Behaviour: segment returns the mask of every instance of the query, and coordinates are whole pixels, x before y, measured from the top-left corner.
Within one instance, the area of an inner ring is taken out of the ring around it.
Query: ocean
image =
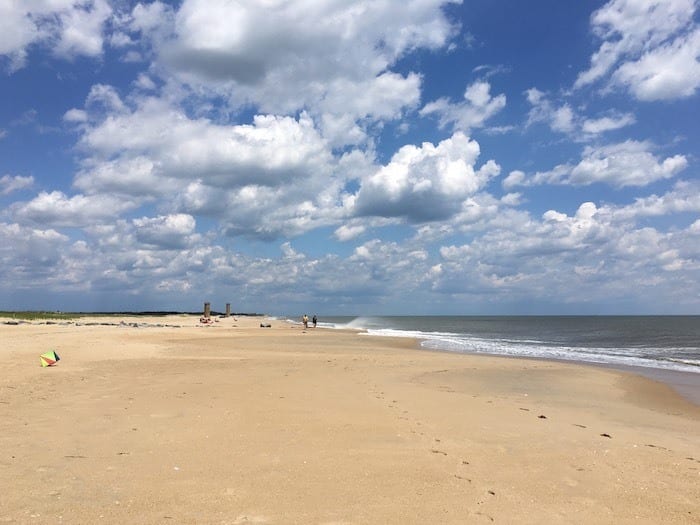
[[[422,348],[468,354],[487,354],[516,357],[563,360],[600,364],[615,367],[632,367],[699,374],[696,378],[700,386],[700,316],[372,316],[368,317],[325,317],[320,319],[319,326],[329,328],[351,328],[376,336],[409,337],[419,340]]]

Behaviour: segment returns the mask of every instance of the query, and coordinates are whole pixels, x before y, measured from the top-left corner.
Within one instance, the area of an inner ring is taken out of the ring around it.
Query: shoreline
[[[380,336],[369,334],[366,329],[358,328],[346,328],[369,337],[389,337],[404,338],[414,340],[418,349],[425,351],[432,352],[471,356],[484,356],[520,360],[531,360],[547,362],[551,361],[560,363],[614,370],[635,374],[656,382],[662,383],[670,387],[682,397],[696,405],[700,406],[700,372],[694,372],[661,368],[587,361],[575,359],[562,359],[542,357],[508,355],[484,352],[462,352],[436,348],[424,347],[422,343],[428,340],[412,335]],[[335,330],[338,328],[318,327],[324,329]]]
[[[0,381],[0,479],[4,488],[0,514],[7,523],[223,523],[414,524],[423,523],[696,523],[700,513],[700,456],[700,409],[662,384],[631,373],[571,363],[425,351],[415,339],[362,336],[354,330],[309,330],[278,320],[260,328],[262,317],[229,319],[203,326],[192,316],[163,319],[125,318],[118,324],[101,324],[99,317],[80,325],[0,325],[4,371]],[[40,368],[38,355],[52,347],[62,358],[56,367]]]
[[[617,365],[609,367],[612,369],[631,373],[661,383],[670,387],[679,395],[690,402],[700,407],[700,374],[696,373],[655,368]]]
[[[567,365],[587,367],[631,374],[655,382],[660,383],[670,388],[680,397],[695,405],[700,406],[700,374],[696,373],[648,367],[625,365],[617,365],[587,361],[546,358],[541,357],[515,356],[497,354],[481,353],[452,352],[448,350],[421,347],[419,339],[415,339],[417,348],[422,351],[478,357],[500,358],[510,360],[519,360],[541,362],[554,362]]]
[[[419,338],[415,338],[417,348],[422,351],[478,357],[482,356],[496,358],[542,362],[553,362],[571,365],[595,368],[632,374],[639,377],[662,384],[672,389],[680,397],[695,405],[700,406],[700,377],[698,373],[639,366],[606,364],[588,361],[572,360],[523,356],[514,356],[498,354],[457,352],[423,347]]]

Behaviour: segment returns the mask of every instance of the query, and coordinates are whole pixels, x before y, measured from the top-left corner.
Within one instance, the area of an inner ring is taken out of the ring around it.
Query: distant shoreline
[[[20,310],[16,311],[6,310],[0,310],[0,318],[26,318],[30,317],[40,319],[60,319],[78,317],[126,316],[145,317],[149,316],[158,317],[177,315],[184,315],[191,316],[202,315],[202,311],[191,312],[181,311],[108,311],[104,312],[58,311],[34,310]],[[237,316],[258,317],[267,315],[262,313],[240,312],[231,312],[229,316]],[[210,315],[218,317],[227,315],[226,313],[212,310]]]

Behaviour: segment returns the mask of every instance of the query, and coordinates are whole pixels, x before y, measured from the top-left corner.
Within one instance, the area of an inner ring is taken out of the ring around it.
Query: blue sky
[[[700,31],[697,0],[536,1],[197,0],[175,2],[116,0],[11,0],[0,7],[0,309],[121,310],[196,310],[207,300],[216,308],[283,314],[662,314],[700,313],[700,126]]]

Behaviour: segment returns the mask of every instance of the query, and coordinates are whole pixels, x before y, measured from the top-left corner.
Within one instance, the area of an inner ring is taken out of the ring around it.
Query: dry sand
[[[457,355],[419,350],[414,341],[360,336],[351,332],[303,328],[278,321],[260,329],[261,318],[226,319],[202,327],[194,316],[172,316],[165,318],[115,318],[82,320],[83,325],[42,324],[0,325],[0,523],[67,524],[258,524],[641,523],[700,523],[700,407],[682,399],[665,385],[629,374],[598,368],[540,361]],[[63,357],[56,367],[40,368],[38,354],[53,348]],[[87,325],[85,321],[112,323],[149,323],[148,327]]]

